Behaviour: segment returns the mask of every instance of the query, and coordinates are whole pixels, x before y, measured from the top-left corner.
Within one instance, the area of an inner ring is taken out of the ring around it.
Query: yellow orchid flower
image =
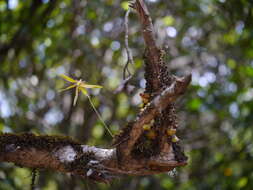
[[[88,84],[84,81],[82,79],[78,80],[76,80],[70,77],[63,74],[60,74],[62,75],[58,75],[67,81],[74,84],[71,85],[66,88],[60,90],[60,92],[62,92],[73,88],[77,88],[75,90],[75,95],[74,99],[73,104],[75,107],[78,97],[80,91],[87,97],[92,107],[100,120],[103,124],[106,129],[112,137],[114,137],[113,136],[107,125],[106,125],[101,116],[97,110],[92,102],[90,97],[86,89],[89,88],[102,88],[102,86],[98,85],[94,85]]]
[[[89,88],[102,88],[102,86],[98,85],[94,85],[88,84],[84,81],[82,79],[78,80],[76,80],[63,74],[60,74],[62,75],[58,75],[67,81],[71,83],[75,83],[74,84],[69,86],[66,88],[60,90],[60,92],[62,92],[73,88],[77,88],[75,90],[75,95],[73,105],[75,106],[77,101],[80,90],[84,95],[88,96],[88,93],[86,89]]]

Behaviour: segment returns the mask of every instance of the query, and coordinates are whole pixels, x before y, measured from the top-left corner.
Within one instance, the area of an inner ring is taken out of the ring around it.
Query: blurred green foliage
[[[62,73],[77,78],[82,78],[90,83],[104,86],[103,90],[90,92],[94,102],[106,122],[114,133],[121,129],[126,123],[134,118],[140,103],[139,93],[143,90],[145,83],[143,79],[142,55],[144,50],[144,45],[137,16],[131,12],[129,20],[129,43],[137,64],[129,68],[135,74],[131,84],[136,88],[130,93],[113,93],[122,80],[123,67],[126,62],[126,52],[124,48],[124,31],[123,18],[129,2],[116,0],[24,0],[2,0],[0,6],[0,131],[9,132],[33,132],[39,134],[61,134],[71,136],[86,144],[110,148],[111,137],[104,129],[84,96],[80,98],[76,107],[72,107],[74,92],[60,94],[56,91],[64,86],[64,82],[57,76]],[[156,31],[159,45],[165,48],[167,64],[173,74],[181,75],[192,72],[193,80],[187,94],[178,102],[180,130],[178,135],[184,145],[185,151],[189,158],[189,164],[170,173],[143,177],[125,177],[115,180],[110,185],[92,183],[86,180],[48,171],[41,171],[36,187],[43,190],[72,189],[76,190],[83,189],[134,189],[138,190],[147,189],[178,189],[182,190],[201,189],[252,189],[253,185],[253,116],[253,2],[248,0],[147,0]],[[28,189],[31,177],[29,169],[20,168],[11,164],[0,163],[0,190],[19,190]]]

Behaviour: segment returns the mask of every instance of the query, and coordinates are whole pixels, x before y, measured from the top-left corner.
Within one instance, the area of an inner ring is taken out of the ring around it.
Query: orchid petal
[[[75,84],[73,85],[66,87],[68,88],[60,89],[59,92],[62,92],[70,89],[75,87],[77,85]]]
[[[79,81],[75,80],[74,79],[63,74],[58,75],[69,82],[74,83],[78,82]]]
[[[104,88],[102,86],[98,85],[92,85],[83,83],[80,85],[84,88]]]
[[[85,95],[88,96],[88,93],[86,89],[81,87],[80,88],[81,92]]]
[[[77,87],[76,87],[74,100],[73,105],[75,106],[77,102],[79,92],[79,88]]]

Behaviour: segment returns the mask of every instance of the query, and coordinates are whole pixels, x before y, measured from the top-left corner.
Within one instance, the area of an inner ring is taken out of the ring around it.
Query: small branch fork
[[[185,158],[180,159],[177,153],[179,149],[179,144],[171,142],[165,134],[165,130],[175,127],[173,121],[175,117],[167,117],[170,112],[173,116],[173,105],[178,97],[184,93],[191,80],[191,75],[182,78],[172,77],[165,81],[166,73],[163,71],[167,69],[162,59],[161,50],[157,47],[155,42],[153,25],[146,6],[143,0],[138,0],[130,5],[137,11],[142,27],[142,31],[146,46],[146,72],[152,76],[147,82],[152,88],[145,90],[151,94],[150,100],[140,112],[134,121],[123,129],[123,136],[118,136],[120,140],[116,141],[116,147],[105,149],[88,146],[74,141],[65,137],[53,136],[36,136],[32,134],[0,134],[0,162],[12,162],[20,166],[39,169],[47,169],[79,176],[107,183],[114,178],[122,174],[133,175],[148,175],[171,171],[176,167],[184,165],[187,163]],[[150,122],[155,119],[155,128],[159,133],[157,137],[158,146],[161,151],[156,154],[140,159],[133,157],[133,151],[139,145],[138,143],[144,133],[144,125]],[[128,54],[129,61],[131,62],[131,54]],[[125,37],[126,42],[129,37]],[[127,18],[129,13],[126,13]],[[125,46],[128,47],[128,42]]]
[[[133,148],[133,147],[137,140],[143,132],[143,130],[142,126],[147,123],[150,123],[151,120],[155,118],[156,115],[161,114],[162,111],[171,103],[175,102],[176,99],[185,92],[187,87],[189,84],[191,80],[191,75],[190,75],[183,78],[179,79],[172,83],[172,85],[161,92],[161,94],[154,98],[145,108],[140,114],[135,121],[132,126],[132,130],[129,134],[129,139],[125,145],[121,147],[124,153],[124,157],[127,158],[130,154]]]

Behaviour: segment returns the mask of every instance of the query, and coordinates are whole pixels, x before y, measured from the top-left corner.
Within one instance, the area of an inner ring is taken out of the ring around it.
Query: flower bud
[[[172,142],[176,143],[177,142],[180,140],[176,135],[173,135],[172,140]]]
[[[143,126],[143,130],[150,130],[151,129],[151,125],[147,124],[144,124]]]
[[[176,129],[170,128],[171,129],[167,129],[167,135],[170,136],[177,134],[176,133]]]

